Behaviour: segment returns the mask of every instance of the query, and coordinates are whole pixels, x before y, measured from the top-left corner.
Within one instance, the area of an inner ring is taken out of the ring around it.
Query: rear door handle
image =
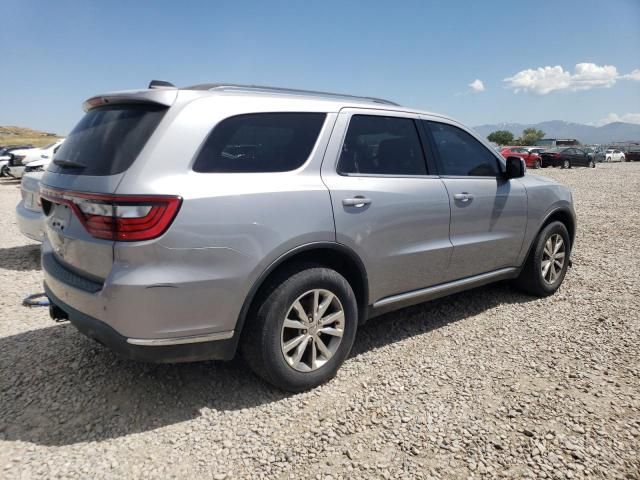
[[[363,196],[354,196],[356,197],[343,199],[342,202],[343,206],[350,206],[360,208],[366,205],[372,204],[372,200]]]
[[[469,193],[465,192],[462,193],[454,194],[454,199],[459,201],[466,202],[472,199],[473,199],[473,195]]]

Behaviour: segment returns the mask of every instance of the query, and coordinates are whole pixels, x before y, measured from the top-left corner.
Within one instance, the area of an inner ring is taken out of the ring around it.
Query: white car
[[[17,179],[21,178],[23,174],[29,171],[35,171],[44,170],[51,160],[65,139],[63,138],[42,148],[36,148],[12,151],[14,158],[14,165],[8,167],[8,174]]]
[[[8,155],[0,155],[0,177],[5,177],[8,173],[8,166],[10,158],[10,156]]]
[[[44,232],[44,215],[41,206],[39,192],[40,180],[45,173],[41,172],[27,173],[22,177],[21,188],[21,192],[22,198],[16,207],[16,216],[18,227],[22,234],[31,239],[39,242],[43,242]]]
[[[605,160],[606,162],[610,162],[625,161],[625,157],[624,153],[620,150],[616,149],[608,149],[605,153]]]

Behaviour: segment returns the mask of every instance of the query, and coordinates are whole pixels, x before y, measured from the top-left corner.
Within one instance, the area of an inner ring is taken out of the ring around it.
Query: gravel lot
[[[18,234],[13,209],[20,195],[15,182],[0,180],[0,378],[0,478],[101,477],[308,478],[467,478],[471,477],[610,478],[640,478],[640,207],[640,164],[626,163],[570,170],[546,169],[540,172],[572,186],[579,219],[574,265],[557,295],[540,301],[521,294],[501,283],[380,317],[360,330],[353,353],[333,382],[305,394],[290,395],[274,390],[249,373],[241,361],[160,366],[126,362],[78,333],[68,324],[53,324],[45,310],[20,307],[22,297],[42,289],[37,246]]]

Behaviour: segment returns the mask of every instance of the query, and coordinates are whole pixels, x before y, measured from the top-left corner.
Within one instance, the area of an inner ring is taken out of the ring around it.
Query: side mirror
[[[526,169],[524,160],[518,157],[512,156],[508,156],[506,159],[506,177],[507,179],[524,177]]]

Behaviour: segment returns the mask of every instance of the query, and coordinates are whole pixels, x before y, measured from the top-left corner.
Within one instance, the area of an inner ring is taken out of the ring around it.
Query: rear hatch
[[[163,198],[149,197],[119,197],[113,194],[129,168],[143,150],[175,98],[177,91],[144,91],[139,93],[110,95],[92,98],[85,103],[87,112],[56,153],[41,182],[42,207],[45,214],[45,230],[52,249],[44,251],[45,256],[52,256],[60,264],[75,273],[95,281],[103,281],[111,271],[114,255],[114,241],[145,240],[162,231],[163,212],[177,206]],[[148,100],[152,93],[159,93],[153,101]]]

